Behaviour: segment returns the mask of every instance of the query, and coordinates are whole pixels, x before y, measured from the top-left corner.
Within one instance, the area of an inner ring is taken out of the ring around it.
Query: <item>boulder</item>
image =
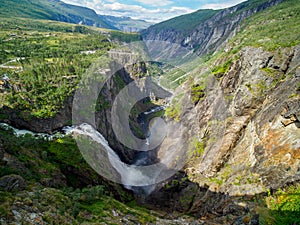
[[[25,189],[27,185],[26,186],[26,182],[21,176],[12,174],[13,175],[7,175],[0,178],[0,188],[3,188],[8,191],[21,191]]]
[[[67,181],[66,177],[62,174],[61,173],[57,173],[55,174],[50,178],[42,178],[40,182],[45,186],[48,187],[57,188],[66,187],[67,185]]]

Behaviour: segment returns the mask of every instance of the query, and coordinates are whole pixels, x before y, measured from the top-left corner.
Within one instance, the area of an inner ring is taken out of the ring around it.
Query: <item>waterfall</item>
[[[61,131],[58,131],[51,135],[44,133],[36,133],[28,130],[15,128],[5,123],[0,123],[0,128],[7,130],[12,130],[15,136],[20,137],[27,135],[37,138],[41,138],[46,141],[50,141],[55,139],[64,137],[66,135],[73,135],[77,134],[91,138],[95,142],[97,143],[105,149],[107,153],[109,162],[114,167],[121,177],[121,183],[128,189],[136,191],[142,189],[145,194],[149,194],[155,189],[150,189],[145,187],[137,188],[136,187],[154,183],[155,181],[155,177],[152,172],[148,173],[138,167],[149,163],[149,158],[147,154],[149,152],[140,152],[144,155],[139,155],[135,160],[133,165],[129,165],[122,162],[119,157],[115,152],[109,145],[107,141],[100,132],[99,132],[90,125],[88,124],[82,124],[78,126],[67,126],[62,128]]]
[[[160,134],[165,133],[160,128],[161,122],[156,120],[149,126],[146,118],[151,114],[163,110],[164,106],[157,106],[143,113],[141,113],[138,119],[144,134],[146,134],[146,143],[142,146],[140,150],[136,155],[131,165],[124,163],[110,146],[106,139],[102,135],[102,134],[89,124],[81,124],[73,130],[73,133],[79,135],[87,137],[93,140],[93,144],[100,145],[91,151],[96,151],[100,155],[99,160],[104,161],[108,161],[111,167],[113,167],[121,178],[119,179],[114,175],[109,179],[114,179],[128,189],[140,194],[150,194],[155,189],[158,178],[165,169],[164,165],[154,163],[151,154],[153,154],[152,149],[150,149],[150,143],[156,142],[159,138]],[[96,168],[97,160],[93,159],[88,163],[95,165],[94,169],[100,174],[107,172],[100,168]],[[91,152],[84,151],[82,155],[86,155],[86,159],[92,159],[93,157]],[[105,151],[106,154],[104,154],[98,151]],[[108,160],[102,158],[104,157],[108,158]],[[112,171],[109,167],[108,171]],[[88,149],[84,146],[81,147]]]
[[[165,107],[161,106],[159,106],[154,108],[153,108],[150,110],[143,113],[145,115],[146,115],[157,112],[163,110],[164,110]]]
[[[73,134],[85,136],[90,138],[101,146],[98,150],[101,151],[102,147],[106,150],[108,157],[110,163],[119,174],[121,177],[121,182],[126,188],[134,190],[134,187],[148,186],[148,184],[155,184],[155,177],[152,171],[145,172],[145,169],[141,169],[140,165],[144,164],[146,158],[142,157],[139,159],[137,159],[133,165],[129,165],[121,161],[119,157],[109,145],[107,141],[100,132],[99,132],[89,124],[82,124],[73,129]],[[150,190],[144,190],[148,195]],[[146,151],[141,153],[147,153]],[[86,153],[89,154],[91,153]]]
[[[57,131],[54,132],[54,134],[38,133],[23,129],[18,129],[4,123],[0,123],[0,128],[7,130],[12,130],[15,136],[20,137],[24,136],[28,134],[36,138],[41,138],[47,141],[49,141],[69,135],[85,137],[89,137],[93,142],[99,145],[95,147],[96,151],[105,151],[106,154],[101,154],[101,161],[109,160],[110,166],[114,168],[120,176],[122,180],[116,180],[126,188],[140,194],[150,194],[155,188],[156,180],[162,171],[159,166],[152,164],[149,148],[150,142],[155,140],[157,137],[157,130],[155,130],[158,124],[150,126],[148,130],[148,126],[145,122],[146,115],[157,112],[164,109],[161,105],[143,113],[142,123],[144,132],[147,133],[146,142],[144,146],[141,146],[141,151],[136,154],[134,159],[132,165],[124,163],[110,146],[108,142],[99,131],[90,125],[85,123],[75,126],[66,126]],[[95,152],[83,152],[84,150],[80,149],[83,156],[88,155],[92,157]],[[87,161],[101,176],[102,174],[93,167],[93,164],[98,163],[97,161]],[[103,159],[103,156],[107,156],[107,159]]]

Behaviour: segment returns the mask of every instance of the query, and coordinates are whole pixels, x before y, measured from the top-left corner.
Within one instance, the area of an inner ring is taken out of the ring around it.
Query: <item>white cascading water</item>
[[[9,125],[4,123],[0,123],[0,128],[8,130],[13,130],[14,134],[19,137],[28,134],[34,137],[43,139],[49,141],[59,138],[63,137],[66,135],[75,134],[89,137],[90,138],[101,146],[106,150],[110,164],[114,167],[121,177],[121,183],[127,188],[140,193],[142,189],[142,194],[150,194],[155,188],[155,180],[159,172],[146,171],[140,168],[143,166],[149,164],[149,157],[148,150],[151,139],[151,131],[155,128],[150,126],[149,133],[150,134],[146,139],[146,144],[142,147],[141,151],[137,156],[132,165],[129,165],[122,162],[119,157],[109,145],[107,141],[100,132],[95,129],[90,125],[85,123],[78,126],[67,126],[62,128],[61,131],[58,131],[51,135],[44,133],[35,133],[27,130],[21,129],[17,129]],[[157,112],[164,109],[161,105],[148,111],[144,112],[144,115],[148,115],[152,113]]]
[[[119,157],[109,145],[106,139],[102,135],[102,134],[95,129],[89,124],[82,124],[78,126],[73,130],[74,134],[86,136],[90,138],[95,142],[99,144],[104,147],[107,152],[108,157],[111,164],[117,171],[121,177],[121,181],[124,186],[129,189],[135,190],[137,189],[133,187],[141,186],[141,184],[154,184],[153,180],[156,177],[152,177],[145,174],[139,169],[139,165],[143,164],[144,160],[147,160],[142,158],[136,161],[133,165],[129,165],[122,162]],[[153,188],[148,187],[142,188],[144,193],[148,194],[152,192]]]
[[[15,136],[19,137],[27,135],[30,135],[36,138],[42,138],[42,139],[50,141],[56,138],[60,138],[65,136],[71,134],[75,127],[73,126],[66,126],[61,129],[61,131],[57,131],[53,133],[55,134],[40,133],[36,133],[28,130],[22,129],[18,129],[11,126],[5,123],[0,123],[0,127],[5,130],[12,130]]]
[[[163,110],[165,107],[164,106],[161,106],[153,108],[152,109],[143,113],[143,114],[147,115],[153,113]]]

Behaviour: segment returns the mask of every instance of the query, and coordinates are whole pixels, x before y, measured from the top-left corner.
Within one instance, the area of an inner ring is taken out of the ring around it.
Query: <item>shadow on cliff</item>
[[[195,220],[194,224],[249,224],[253,225],[258,224],[292,224],[290,225],[300,224],[300,208],[289,200],[281,204],[276,202],[276,198],[283,198],[275,194],[275,190],[271,190],[271,193],[264,193],[257,195],[231,196],[228,194],[210,190],[208,186],[202,187],[195,183],[189,180],[186,174],[178,171],[175,175],[165,182],[158,184],[156,190],[147,196],[137,195],[135,196],[138,203],[148,208],[162,212],[165,218],[174,219],[187,214],[193,217]],[[300,194],[294,193],[284,195],[288,196],[292,196],[292,200],[296,198],[300,199]],[[277,210],[274,210],[275,205],[279,206]],[[272,206],[270,201],[274,201]]]

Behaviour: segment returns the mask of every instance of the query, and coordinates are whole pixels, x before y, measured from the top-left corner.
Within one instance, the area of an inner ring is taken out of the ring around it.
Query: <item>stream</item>
[[[48,142],[68,135],[75,135],[75,134],[89,137],[104,148],[107,154],[109,162],[121,177],[121,182],[124,187],[133,191],[136,193],[146,195],[150,194],[155,188],[155,180],[160,171],[154,171],[146,168],[154,163],[152,155],[155,150],[149,150],[149,144],[151,141],[151,132],[155,130],[155,124],[150,127],[148,126],[147,117],[153,113],[163,110],[164,106],[158,106],[140,114],[138,118],[142,129],[145,134],[147,142],[143,147],[142,145],[143,150],[137,153],[131,165],[123,163],[119,157],[109,145],[107,141],[100,132],[95,129],[90,125],[85,123],[78,126],[66,126],[58,130],[54,134],[40,133],[36,133],[28,130],[15,128],[5,123],[0,123],[0,128],[13,131],[15,136],[20,137],[30,135],[36,138],[41,138]],[[101,175],[101,174],[97,171]]]
[[[34,132],[24,129],[18,129],[13,127],[8,124],[4,123],[0,123],[0,128],[4,129],[5,130],[12,130],[15,136],[20,137],[27,135],[31,135],[31,136],[36,138],[40,138],[46,141],[51,141],[55,139],[64,137],[64,136],[72,134],[72,133],[75,128],[75,126],[66,126],[56,131],[52,134],[42,133],[38,133]]]

